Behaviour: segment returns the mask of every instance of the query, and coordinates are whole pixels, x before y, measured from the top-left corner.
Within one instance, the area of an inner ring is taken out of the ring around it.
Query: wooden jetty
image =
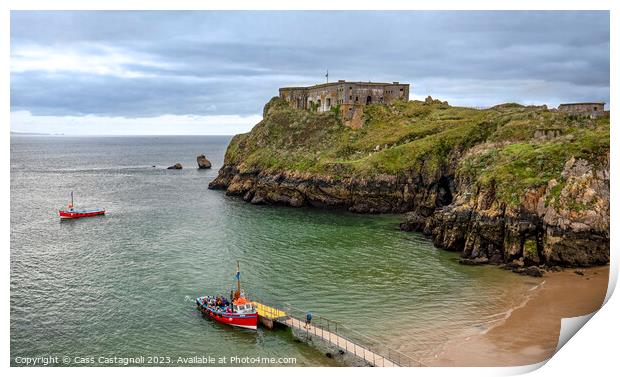
[[[267,328],[271,329],[277,324],[281,324],[304,334],[318,338],[343,351],[363,360],[372,366],[383,367],[403,367],[423,366],[423,364],[400,352],[383,345],[373,347],[368,344],[377,342],[372,339],[355,332],[338,323],[319,316],[313,318],[310,325],[306,325],[305,321],[299,318],[305,318],[304,312],[289,306],[284,310],[259,302],[254,302],[259,318],[260,323]],[[362,340],[368,340],[365,344]]]
[[[259,321],[265,328],[272,329],[274,326],[274,322],[280,319],[284,319],[288,315],[283,311],[270,306],[265,305],[259,302],[253,302],[259,316]]]

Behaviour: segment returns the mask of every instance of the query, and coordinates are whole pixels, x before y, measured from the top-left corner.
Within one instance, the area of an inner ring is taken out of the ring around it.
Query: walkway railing
[[[340,323],[319,315],[313,315],[311,326],[301,326],[305,321],[307,311],[296,308],[287,303],[282,310],[269,302],[258,301],[263,304],[262,309],[266,316],[288,326],[294,327],[308,336],[315,336],[337,347],[358,357],[375,366],[391,366],[418,367],[425,366],[421,362],[390,347],[381,341],[363,334]]]

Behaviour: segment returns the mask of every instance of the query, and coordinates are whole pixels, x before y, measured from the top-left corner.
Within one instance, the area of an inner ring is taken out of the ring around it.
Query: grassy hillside
[[[269,172],[288,171],[326,175],[338,178],[351,177],[371,179],[379,175],[419,176],[429,183],[447,169],[473,185],[485,185],[498,181],[497,196],[508,202],[518,202],[525,189],[545,185],[551,179],[561,180],[561,172],[566,161],[571,157],[584,158],[595,163],[609,151],[609,118],[594,120],[552,112],[542,107],[526,107],[515,104],[507,104],[484,110],[448,106],[438,101],[427,103],[419,101],[400,102],[393,105],[373,105],[366,107],[362,129],[346,128],[335,113],[319,114],[290,108],[284,101],[274,97],[266,107],[264,119],[249,133],[235,136],[226,154],[226,165],[236,165],[241,171],[260,170]]]

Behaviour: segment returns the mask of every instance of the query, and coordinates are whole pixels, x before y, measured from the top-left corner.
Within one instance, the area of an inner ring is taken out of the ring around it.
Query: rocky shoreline
[[[556,183],[550,181],[547,187],[527,193],[525,200],[518,206],[510,206],[495,197],[493,187],[472,193],[445,175],[429,185],[409,179],[401,179],[391,176],[384,176],[377,180],[333,179],[327,176],[317,176],[292,173],[269,174],[261,171],[241,172],[237,167],[228,165],[221,168],[218,177],[208,185],[210,189],[226,190],[227,195],[238,196],[253,204],[272,204],[298,207],[307,206],[347,210],[360,213],[407,213],[399,228],[405,231],[419,231],[431,238],[435,246],[446,250],[460,252],[465,264],[504,264],[518,272],[528,271],[529,275],[538,276],[535,269],[526,270],[531,266],[564,266],[568,267],[602,265],[609,263],[609,161],[606,157],[601,170],[595,170],[586,161],[572,159],[567,161],[562,175],[566,183],[556,201],[583,204],[584,210],[565,208],[559,210],[550,203],[550,196]]]
[[[520,144],[509,141],[491,143],[486,140],[504,124],[508,124],[500,133],[516,132],[504,112],[516,119],[515,111],[520,111],[519,126],[535,117],[548,117],[555,122],[575,122],[564,118],[557,119],[545,108],[500,107],[488,116],[500,125],[483,120],[465,136],[450,136],[462,142],[446,146],[441,139],[432,139],[434,144],[421,144],[433,153],[395,174],[365,174],[340,172],[348,166],[338,162],[332,163],[322,172],[273,166],[273,155],[265,156],[267,143],[276,143],[271,153],[293,154],[303,152],[303,156],[317,156],[325,151],[315,144],[292,138],[270,138],[269,132],[312,132],[308,137],[320,136],[321,128],[329,128],[333,134],[342,133],[350,138],[367,136],[346,134],[342,127],[327,117],[292,111],[274,99],[265,108],[265,119],[249,134],[235,136],[227,151],[225,161],[216,178],[209,185],[210,189],[225,190],[227,195],[239,196],[249,203],[341,209],[359,213],[404,213],[406,218],[400,225],[401,230],[422,232],[439,248],[460,253],[464,264],[499,264],[520,273],[539,276],[552,267],[582,267],[608,264],[609,260],[609,226],[610,210],[609,149],[594,149],[586,154],[580,152],[558,159],[556,150],[562,151],[563,145],[575,146],[575,136],[554,141],[533,139]],[[540,148],[541,154],[526,155],[533,160],[502,172],[507,179],[481,179],[490,165],[497,170],[503,167],[495,160],[484,160],[488,154],[517,146],[529,154],[532,148]],[[417,111],[454,111],[445,104],[410,104]],[[522,169],[521,174],[538,180],[535,184],[518,186],[517,175],[512,169]],[[387,144],[383,149],[378,145],[367,154],[370,161],[376,155],[393,153]],[[537,163],[540,169],[545,169],[553,161],[554,174],[537,174],[530,165]],[[405,109],[388,109],[402,119]],[[251,163],[255,156],[265,159],[264,163]],[[373,127],[371,114],[365,127]],[[584,123],[583,130],[598,127]],[[396,157],[401,159],[408,158],[404,151]],[[419,143],[422,138],[406,142]],[[574,156],[580,153],[588,158]],[[584,146],[593,149],[592,143]],[[322,161],[318,156],[312,161]]]
[[[415,208],[414,204],[415,194],[408,194],[408,189],[413,184],[405,182],[399,182],[394,176],[384,176],[377,180],[337,179],[327,176],[304,174],[293,172],[285,172],[273,174],[260,171],[240,171],[236,166],[228,165],[220,169],[218,177],[209,184],[210,189],[226,190],[227,195],[243,197],[244,200],[253,204],[276,204],[296,207],[309,206],[321,208],[342,209],[359,213],[402,213]]]

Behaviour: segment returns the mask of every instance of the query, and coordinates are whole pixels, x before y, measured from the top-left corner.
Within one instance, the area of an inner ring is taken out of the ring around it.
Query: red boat
[[[233,326],[257,330],[258,315],[255,307],[245,296],[240,288],[240,278],[239,263],[238,263],[236,276],[237,282],[237,289],[233,294],[231,290],[231,302],[227,300],[225,296],[204,296],[196,298],[196,303],[198,308],[204,315],[209,317],[220,323],[227,324]]]
[[[66,210],[59,210],[59,215],[61,219],[68,219],[86,217],[105,215],[105,209],[75,209],[74,207],[73,192],[71,192],[71,203],[69,203]]]

